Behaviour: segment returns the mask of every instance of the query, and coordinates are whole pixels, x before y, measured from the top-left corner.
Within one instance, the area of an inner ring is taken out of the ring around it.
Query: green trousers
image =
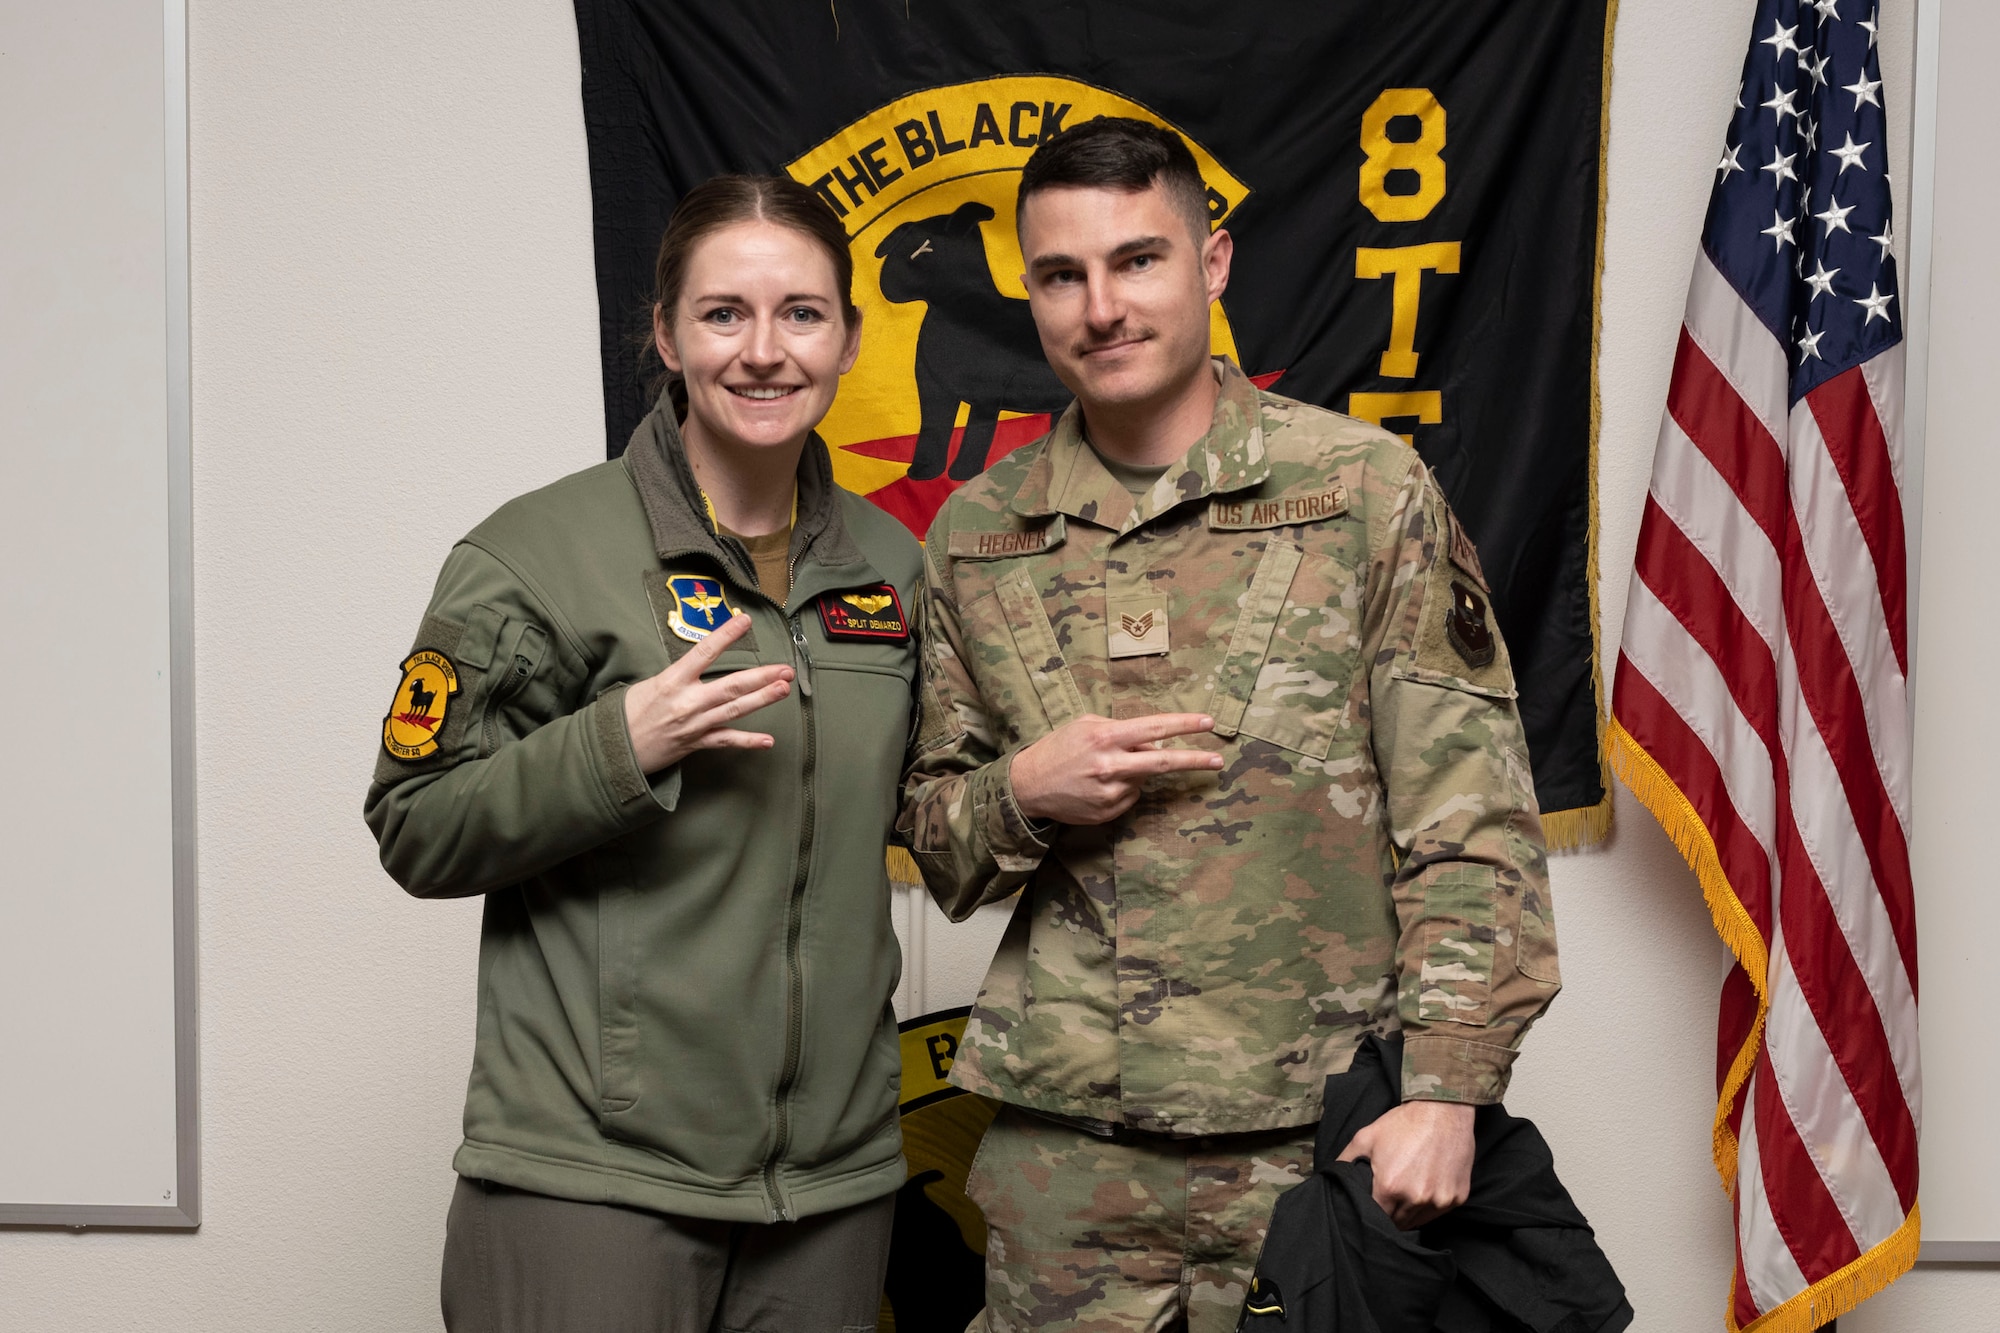
[[[447,1333],[872,1333],[876,1329],[894,1212],[895,1195],[792,1223],[761,1224],[719,1222],[564,1200],[460,1177],[449,1209],[440,1298]]]

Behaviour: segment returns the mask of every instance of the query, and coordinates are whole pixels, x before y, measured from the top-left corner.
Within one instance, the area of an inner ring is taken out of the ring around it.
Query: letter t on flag
[[[1911,826],[1904,530],[1899,485],[1904,370],[1874,0],[1759,0],[1742,80],[1697,256],[1641,529],[1616,677],[1609,742],[1617,771],[1662,823],[1696,871],[1720,933],[1738,960],[1721,997],[1715,1161],[1734,1202],[1737,1256],[1726,1327],[1804,1333],[1847,1311],[1909,1269],[1919,1251],[1918,1130],[1921,1120],[1915,919],[1908,849]]]

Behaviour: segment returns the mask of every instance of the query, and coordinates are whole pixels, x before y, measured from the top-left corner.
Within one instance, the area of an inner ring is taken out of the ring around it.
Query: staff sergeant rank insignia
[[[910,633],[908,623],[893,585],[884,583],[872,587],[822,596],[817,602],[824,632],[828,639],[907,641]]]
[[[460,690],[456,670],[445,654],[425,648],[414,653],[401,664],[402,677],[384,723],[383,742],[388,753],[399,760],[414,761],[428,757],[438,749],[440,732],[451,697]]]
[[[666,579],[666,588],[676,603],[668,616],[669,627],[675,635],[691,643],[699,643],[739,612],[727,603],[721,582],[713,578],[670,574]]]

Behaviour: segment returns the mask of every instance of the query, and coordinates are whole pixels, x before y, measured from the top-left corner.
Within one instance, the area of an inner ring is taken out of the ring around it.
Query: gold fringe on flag
[[[885,865],[892,888],[919,890],[923,888],[921,876],[911,854],[903,847],[891,845],[886,848]]]
[[[1543,813],[1542,820],[1545,840],[1552,851],[1598,844],[1608,836],[1612,825],[1611,770],[1608,751],[1601,645],[1598,472],[1602,406],[1599,366],[1602,326],[1602,299],[1608,191],[1608,154],[1613,68],[1613,47],[1619,0],[1607,0],[1602,53],[1599,143],[1599,179],[1595,266],[1593,271],[1586,579],[1592,648],[1590,667],[1600,756],[1600,782],[1605,794],[1597,805]]]
[[[1714,1128],[1714,1160],[1726,1191],[1734,1198],[1739,1146],[1726,1118],[1754,1065],[1768,1010],[1768,946],[1727,879],[1710,832],[1684,794],[1653,757],[1613,717],[1608,732],[1610,762],[1620,778],[1655,817],[1698,877],[1716,930],[1751,979],[1757,995],[1757,1014],[1748,1038],[1733,1059],[1719,1095]],[[1747,1325],[1736,1324],[1733,1295],[1724,1317],[1730,1333],[1811,1333],[1882,1290],[1914,1265],[1920,1246],[1920,1210],[1914,1205],[1898,1231],[1860,1257]]]
[[[1608,835],[1612,820],[1612,802],[1608,790],[1606,797],[1596,805],[1551,812],[1540,816],[1546,845],[1552,850],[1565,850],[1598,843]]]
[[[1757,995],[1757,1013],[1748,1037],[1733,1059],[1719,1093],[1713,1132],[1713,1156],[1725,1190],[1734,1198],[1738,1148],[1727,1115],[1754,1065],[1768,1009],[1767,976],[1769,947],[1729,883],[1711,835],[1688,799],[1652,756],[1613,718],[1608,729],[1610,762],[1619,776],[1657,820],[1697,876],[1717,932],[1749,977]]]
[[[1851,1311],[1911,1269],[1919,1255],[1921,1232],[1920,1208],[1914,1203],[1905,1221],[1894,1234],[1848,1265],[1744,1326],[1735,1322],[1733,1294],[1724,1319],[1731,1333],[1811,1333]]]

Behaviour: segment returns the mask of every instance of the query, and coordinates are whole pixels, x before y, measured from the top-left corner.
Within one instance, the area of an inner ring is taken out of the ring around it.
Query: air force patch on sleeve
[[[1486,602],[1464,582],[1454,579],[1449,586],[1454,601],[1445,621],[1448,640],[1466,664],[1476,669],[1489,665],[1494,659],[1496,652],[1494,637],[1487,621]]]
[[[701,642],[739,612],[727,603],[723,585],[715,578],[686,575],[668,575],[665,581],[667,590],[674,603],[667,615],[669,628],[677,637],[692,643]]]
[[[830,640],[848,640],[907,641],[910,635],[908,622],[895,589],[892,584],[884,583],[875,586],[825,595],[817,600],[824,633]]]
[[[451,661],[442,653],[429,649],[420,649],[401,663],[402,677],[384,723],[383,744],[388,754],[399,760],[414,761],[428,757],[436,751],[451,697],[459,691],[458,675]]]

